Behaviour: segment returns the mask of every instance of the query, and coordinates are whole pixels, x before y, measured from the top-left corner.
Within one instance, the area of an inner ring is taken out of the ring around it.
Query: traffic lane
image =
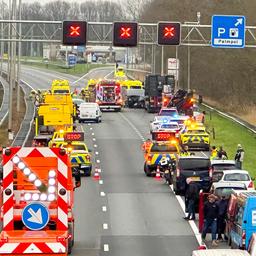
[[[183,220],[183,214],[174,195],[170,191],[163,181],[159,181],[146,177],[143,171],[143,155],[140,149],[141,140],[138,136],[118,113],[103,113],[103,123],[99,126],[93,125],[101,158],[104,183],[102,187],[106,193],[108,209],[110,228],[107,235],[102,237],[101,248],[104,249],[104,244],[109,245],[109,255],[155,255],[166,255],[176,247],[178,238],[182,241],[184,240],[189,241],[186,248],[180,248],[181,252],[177,249],[174,255],[189,255],[198,245],[192,231],[187,222]],[[128,239],[130,242],[129,250],[124,250],[127,246]],[[149,244],[158,250],[149,250]]]
[[[86,255],[93,256],[99,255],[101,235],[102,231],[102,225],[101,225],[103,216],[100,211],[101,203],[99,187],[98,183],[93,180],[92,177],[81,177],[81,187],[76,189],[75,194],[74,215],[75,213],[75,244],[72,251],[72,255],[78,256],[82,256]],[[84,131],[85,135],[85,143],[89,149],[93,149],[93,144],[90,127],[88,126],[78,124],[78,131]],[[91,151],[93,167],[95,166],[95,151]]]
[[[173,235],[175,236],[102,236],[102,244],[110,243],[109,244],[110,251],[108,253],[101,251],[100,255],[103,256],[107,255],[116,256],[130,256],[132,255],[141,256],[145,255],[150,256],[168,256],[166,255],[173,256],[191,256],[191,248],[195,247],[193,240],[190,236],[181,236],[183,237]]]
[[[50,70],[37,68],[24,65],[22,65],[21,70],[21,79],[28,83],[35,89],[49,89],[53,80],[56,79],[66,79],[70,81],[71,82],[71,86],[73,89],[78,88],[80,89],[83,88],[89,79],[98,79],[103,78],[107,75],[112,72],[112,67],[108,67],[99,69],[92,70],[82,79],[77,82],[76,81],[80,78],[77,76],[75,76]],[[7,66],[5,63],[3,67],[5,71],[7,70]]]
[[[152,121],[157,113],[153,114],[152,113],[148,113],[143,109],[133,109],[125,108],[122,113],[123,113],[125,117],[127,117],[136,128],[140,131],[143,136],[145,140],[149,138],[151,139],[150,128],[150,121]],[[191,150],[195,155],[200,156],[208,157],[210,156],[210,152],[209,151],[199,150]]]

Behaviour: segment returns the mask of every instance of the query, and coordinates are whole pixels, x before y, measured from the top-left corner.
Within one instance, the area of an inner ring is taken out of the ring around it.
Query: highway
[[[125,109],[122,113],[104,112],[102,124],[84,124],[80,127],[85,131],[87,144],[93,151],[94,165],[101,170],[101,181],[96,181],[91,178],[83,178],[81,187],[76,190],[75,207],[76,222],[75,227],[75,244],[72,255],[83,256],[109,255],[114,256],[160,256],[169,255],[182,256],[191,255],[191,251],[197,248],[198,244],[189,223],[183,220],[184,214],[175,196],[167,185],[160,181],[145,176],[143,170],[143,155],[140,147],[143,141],[149,137],[149,121],[153,119],[153,114],[148,114],[142,110],[131,110]],[[49,89],[52,79],[65,78],[72,82],[76,81],[77,77],[66,74],[22,66],[21,78],[36,89]],[[111,68],[92,71],[85,79],[104,77],[111,73]],[[83,80],[76,84],[79,88],[85,84]]]

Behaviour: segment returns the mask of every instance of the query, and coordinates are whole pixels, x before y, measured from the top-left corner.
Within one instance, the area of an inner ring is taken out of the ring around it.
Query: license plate
[[[194,181],[200,181],[200,177],[189,177]]]

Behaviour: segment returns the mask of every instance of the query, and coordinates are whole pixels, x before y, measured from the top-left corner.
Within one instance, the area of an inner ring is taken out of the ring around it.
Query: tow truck
[[[68,80],[53,80],[51,88],[51,92],[55,94],[70,94],[71,92],[70,88],[70,84],[69,84]]]
[[[41,254],[51,256],[65,256],[71,252],[74,244],[74,225],[75,219],[73,214],[74,200],[74,189],[81,185],[80,173],[76,171],[75,182],[73,180],[70,162],[67,154],[65,150],[60,148],[34,147],[11,147],[5,149],[3,154],[2,187],[0,196],[2,229],[0,236],[0,256],[28,255],[29,256]]]

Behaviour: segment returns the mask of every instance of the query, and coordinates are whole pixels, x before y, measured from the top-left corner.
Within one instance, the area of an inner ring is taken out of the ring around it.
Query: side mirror
[[[91,153],[92,151],[92,149],[88,149],[88,152]]]

